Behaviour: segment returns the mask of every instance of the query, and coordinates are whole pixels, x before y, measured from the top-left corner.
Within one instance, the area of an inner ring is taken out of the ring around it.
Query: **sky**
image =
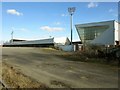
[[[13,36],[13,38],[18,39],[34,40],[39,39],[44,39],[52,37],[57,38],[61,38],[68,37],[70,40],[70,16],[68,12],[68,7],[75,7],[76,9],[73,15],[73,41],[77,41],[80,40],[75,27],[76,24],[81,24],[85,23],[96,22],[112,20],[118,20],[118,3],[116,2],[2,2],[2,39],[3,41],[7,41],[11,39],[11,32],[14,31]]]

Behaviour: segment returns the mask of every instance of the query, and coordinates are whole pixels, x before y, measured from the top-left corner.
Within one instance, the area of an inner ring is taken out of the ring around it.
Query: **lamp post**
[[[70,21],[71,33],[71,46],[72,44],[72,15],[73,15],[75,11],[75,7],[72,7],[68,8],[68,11],[70,15]]]

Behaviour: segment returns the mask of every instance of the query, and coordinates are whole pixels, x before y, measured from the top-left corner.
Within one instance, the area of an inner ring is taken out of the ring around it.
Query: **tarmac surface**
[[[65,54],[68,52],[64,52],[50,49],[40,48],[36,48],[18,47],[3,47],[2,50],[2,61],[8,64],[13,66],[16,70],[18,70],[22,73],[38,81],[39,82],[43,83],[49,87],[54,88],[64,88],[62,87],[73,88],[117,88],[118,86],[118,70],[115,68],[107,65],[93,64],[94,63],[80,62],[67,60],[63,58],[57,57],[56,54]]]

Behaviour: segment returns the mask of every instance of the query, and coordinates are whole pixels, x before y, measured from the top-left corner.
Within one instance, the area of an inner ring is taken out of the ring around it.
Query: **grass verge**
[[[2,66],[2,79],[6,84],[9,88],[48,88],[43,84],[38,82],[27,76],[16,70],[11,66],[5,63],[3,63]]]

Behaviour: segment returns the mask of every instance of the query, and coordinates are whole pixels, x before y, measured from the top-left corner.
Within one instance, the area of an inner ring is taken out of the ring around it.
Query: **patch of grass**
[[[75,52],[73,53],[68,53],[64,54],[64,53],[59,55],[55,55],[61,58],[64,58],[65,60],[74,61],[86,62],[91,63],[102,64],[114,66],[118,66],[118,62],[114,60],[113,60],[109,62],[108,63],[106,58],[100,58],[93,54],[86,53],[82,52]]]

